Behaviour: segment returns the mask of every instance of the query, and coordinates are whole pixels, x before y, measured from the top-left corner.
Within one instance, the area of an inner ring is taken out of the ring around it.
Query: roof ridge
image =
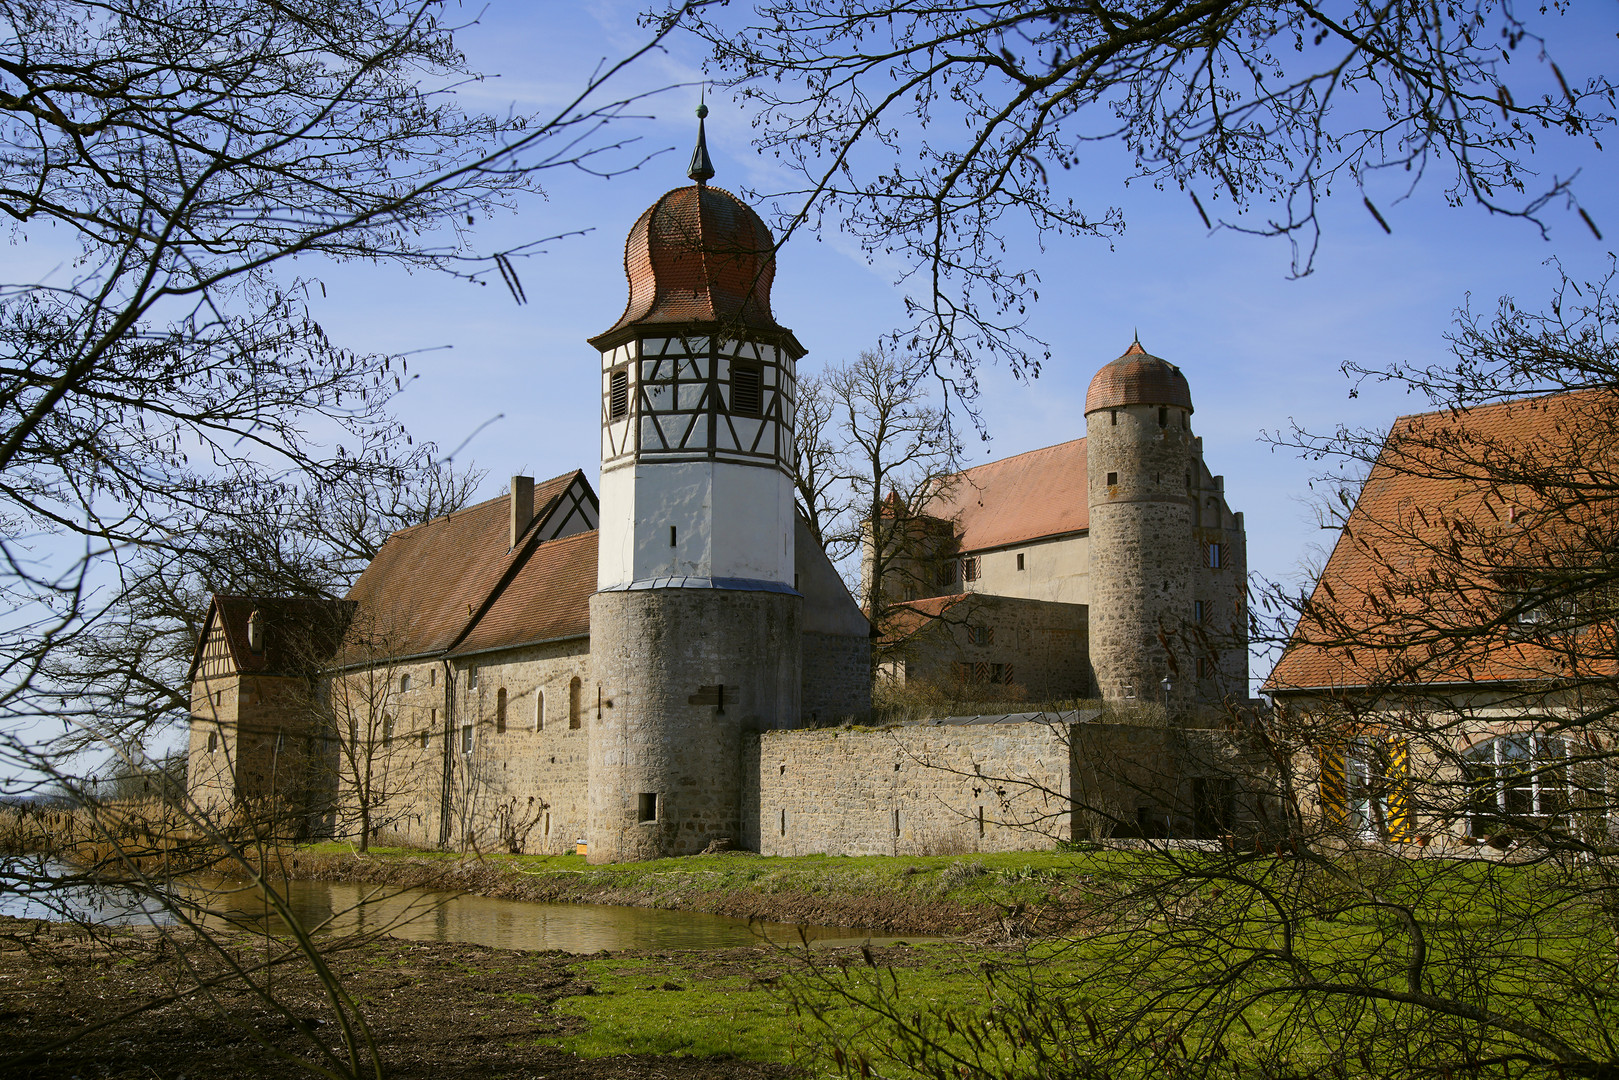
[[[981,463],[964,469],[953,475],[961,476],[978,469],[1013,461],[1019,458],[1057,449],[1086,441],[1086,436],[1079,437],[1042,447],[1038,447],[1005,457]]]
[[[1588,387],[1583,389],[1554,391],[1494,402],[1462,406],[1446,406],[1418,413],[1400,414],[1395,417],[1394,424],[1407,420],[1462,414],[1472,414],[1561,398],[1570,398],[1588,394],[1609,393],[1613,391],[1598,387]]]
[[[389,538],[422,529],[437,524],[443,523],[498,502],[510,500],[510,490],[496,496],[477,502],[413,525],[405,526],[390,533]],[[535,489],[578,475],[582,475],[584,471],[578,467],[568,472],[535,482]]]

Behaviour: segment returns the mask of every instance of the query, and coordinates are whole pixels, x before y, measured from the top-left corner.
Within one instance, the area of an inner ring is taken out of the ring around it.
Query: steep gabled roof
[[[1595,623],[1564,633],[1547,632],[1536,611],[1523,606],[1549,576],[1579,583],[1612,552],[1619,497],[1614,464],[1619,445],[1619,396],[1592,391],[1402,417],[1392,426],[1287,646],[1264,686],[1266,692],[1522,682],[1612,675],[1614,627]]]
[[[324,665],[335,653],[355,608],[351,602],[320,598],[283,598],[217,594],[213,595],[186,679],[188,683],[194,679],[211,632],[217,625],[222,631],[236,671],[241,674],[281,675],[308,673]],[[256,611],[262,623],[264,639],[261,649],[255,650],[250,645],[249,623]]]
[[[1087,460],[1085,439],[1081,438],[975,467],[954,476],[943,494],[928,503],[924,513],[956,522],[962,552],[1001,547],[1088,530]]]
[[[591,530],[538,544],[510,581],[451,651],[459,654],[587,635],[589,631],[589,597],[596,591],[598,532]]]
[[[391,535],[347,596],[358,604],[370,629],[395,657],[442,653],[458,647],[499,599],[502,591],[518,578],[530,557],[556,530],[558,517],[576,513],[581,491],[593,506],[596,499],[582,473],[577,471],[535,485],[534,517],[515,547],[510,547],[510,495],[504,495]]]

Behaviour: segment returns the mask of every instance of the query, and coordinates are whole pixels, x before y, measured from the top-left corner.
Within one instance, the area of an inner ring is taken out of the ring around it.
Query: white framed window
[[[472,753],[474,741],[473,726],[470,724],[464,724],[461,729],[461,750],[463,754],[468,755]]]
[[[1469,788],[1467,823],[1470,836],[1487,836],[1508,828],[1560,823],[1569,811],[1570,799],[1567,745],[1562,738],[1537,733],[1523,732],[1492,738],[1465,751],[1464,762]]]

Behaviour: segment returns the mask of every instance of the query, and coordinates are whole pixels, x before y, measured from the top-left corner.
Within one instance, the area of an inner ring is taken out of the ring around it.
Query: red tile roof
[[[395,657],[439,653],[455,648],[474,628],[481,614],[498,601],[501,587],[518,576],[536,547],[539,528],[566,490],[583,475],[577,471],[536,485],[534,496],[535,515],[525,536],[513,550],[508,548],[510,538],[509,495],[501,496],[391,535],[347,595],[358,603],[369,632],[387,641],[387,652]]]
[[[944,613],[974,595],[963,593],[901,602],[892,605],[889,610],[886,630],[880,638],[883,645],[894,645],[935,624]]]
[[[1085,414],[1101,409],[1138,404],[1182,407],[1192,411],[1192,402],[1188,383],[1180,368],[1147,352],[1135,341],[1123,355],[1101,368],[1094,377],[1088,388],[1085,407]]]
[[[1088,524],[1087,460],[1085,439],[1078,439],[971,468],[954,477],[946,492],[926,505],[924,513],[957,522],[961,551],[968,552],[1000,547],[1087,530]]]
[[[775,270],[773,237],[756,212],[730,192],[709,185],[695,185],[666,192],[635,222],[626,240],[625,263],[630,292],[627,308],[612,328],[590,340],[598,349],[607,349],[640,329],[716,323],[791,337],[773,318],[770,308],[770,291]]]
[[[1577,582],[1611,549],[1612,522],[1619,520],[1619,495],[1612,483],[1579,484],[1576,479],[1593,467],[1608,471],[1619,452],[1619,395],[1585,392],[1399,418],[1390,431],[1287,647],[1264,686],[1270,692],[1320,688],[1507,682],[1612,673],[1613,627],[1589,626],[1579,634],[1543,634],[1516,621],[1511,608],[1522,601],[1524,577],[1561,571]]]
[[[592,530],[538,544],[510,582],[451,652],[457,654],[585,635],[589,634],[589,600],[597,585],[598,531]]]
[[[216,623],[222,627],[236,672],[244,674],[286,674],[307,673],[323,665],[332,657],[353,613],[353,603],[322,598],[283,598],[214,594],[197,643],[187,681],[194,679],[210,630]],[[256,611],[263,622],[264,646],[257,652],[250,647],[248,624]]]

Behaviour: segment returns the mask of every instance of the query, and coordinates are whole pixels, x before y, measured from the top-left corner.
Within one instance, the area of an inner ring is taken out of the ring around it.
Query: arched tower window
[[[536,692],[536,698],[534,728],[535,731],[543,731],[544,727],[545,709],[545,695],[542,689]]]
[[[581,728],[582,698],[582,683],[579,677],[575,677],[570,680],[569,693],[569,729],[577,729]]]
[[[497,733],[505,733],[507,725],[507,701],[508,697],[506,688],[502,687],[497,690],[496,704],[495,729]]]

